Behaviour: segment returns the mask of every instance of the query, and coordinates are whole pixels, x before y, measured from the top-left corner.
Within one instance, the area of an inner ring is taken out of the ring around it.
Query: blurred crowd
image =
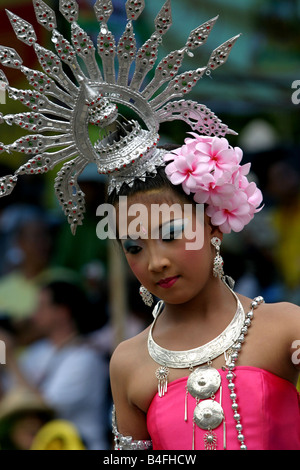
[[[12,194],[0,200],[0,336],[5,345],[0,366],[0,449],[111,449],[110,415],[112,406],[109,383],[109,359],[114,347],[114,326],[111,321],[108,273],[109,267],[107,240],[99,240],[96,235],[96,208],[104,201],[105,183],[100,176],[88,171],[81,176],[80,185],[86,197],[86,210],[83,227],[78,227],[76,236],[72,235],[59,207],[45,204],[45,188],[52,184],[39,177],[23,177]],[[270,150],[249,152],[247,157],[252,163],[252,176],[264,193],[264,208],[242,233],[229,235],[223,239],[222,253],[225,263],[224,271],[236,280],[236,291],[248,296],[264,295],[266,302],[290,301],[300,305],[300,180],[299,157],[293,150],[279,147]],[[139,298],[137,285],[128,272],[126,281],[128,297],[125,337],[132,336],[151,322],[151,313]],[[7,168],[1,168],[1,174],[7,174]]]
[[[87,169],[80,178],[80,185],[85,194],[86,206],[84,225],[78,228],[74,237],[59,207],[48,208],[44,201],[47,183],[25,177],[10,197],[0,199],[0,339],[4,345],[0,362],[0,449],[111,449],[111,413],[112,407],[109,382],[109,358],[115,346],[114,327],[110,314],[107,240],[99,240],[96,235],[96,208],[104,201],[105,183],[98,174]],[[138,293],[138,286],[129,275],[125,281],[128,295],[131,300],[127,307],[125,337],[132,336],[142,330],[149,321],[151,315],[137,295],[129,293],[133,290]],[[4,174],[8,171],[4,167],[0,173]]]

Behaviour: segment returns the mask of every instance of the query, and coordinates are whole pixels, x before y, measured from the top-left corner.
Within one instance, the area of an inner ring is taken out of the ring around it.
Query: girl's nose
[[[166,268],[170,266],[170,261],[168,257],[157,248],[153,248],[155,249],[150,250],[149,255],[148,267],[149,271],[157,272],[161,272],[162,271]]]

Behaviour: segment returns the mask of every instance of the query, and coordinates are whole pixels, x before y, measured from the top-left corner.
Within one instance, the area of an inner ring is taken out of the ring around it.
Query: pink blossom
[[[253,218],[254,214],[260,210],[259,206],[262,202],[262,194],[254,182],[249,183],[247,176],[250,170],[250,163],[241,165],[243,153],[239,147],[231,147],[224,137],[203,136],[190,132],[191,137],[187,137],[183,146],[164,156],[165,162],[171,162],[166,165],[165,171],[170,181],[175,185],[182,184],[183,189],[187,194],[194,193],[194,202],[207,204],[206,212],[213,224],[219,227],[222,232],[227,233],[232,231],[239,232]]]
[[[261,210],[263,207],[258,208],[261,205],[263,198],[261,190],[258,188],[254,182],[252,182],[248,184],[248,185],[244,190],[247,195],[248,199],[248,202],[250,206],[250,211],[253,215]]]
[[[240,164],[241,161],[243,156],[243,152],[241,148],[237,147],[235,147],[234,150],[236,154],[237,158],[238,165],[239,164]]]
[[[216,179],[212,173],[208,173],[202,177],[201,185],[198,187],[194,197],[194,200],[199,203],[206,203],[211,204],[216,206],[220,206],[224,200],[228,199],[234,195],[234,186],[231,182],[229,173],[224,173],[222,177]]]
[[[249,182],[246,176],[247,176],[250,170],[251,165],[252,164],[248,163],[247,164],[240,166],[239,166],[233,171],[232,178],[233,182],[240,188],[244,188],[248,186]]]
[[[249,204],[247,200],[247,196],[244,192],[240,190],[230,199],[224,202],[223,206],[219,207],[211,205],[208,206],[206,210],[207,215],[211,218],[212,225],[218,226],[223,233],[230,233],[232,229],[233,231],[238,232],[242,230],[245,225],[249,223],[253,215],[251,213]]]
[[[191,191],[194,192],[201,181],[204,174],[207,174],[208,170],[208,164],[197,159],[193,154],[190,153],[186,155],[181,155],[173,156],[173,162],[169,163],[166,167],[165,171],[170,180],[172,184],[176,185],[181,184],[184,190],[189,195]]]
[[[216,178],[221,177],[224,171],[228,171],[232,173],[234,169],[238,167],[242,155],[242,151],[237,146],[234,150],[231,146],[230,148],[228,141],[224,138],[215,137],[199,141],[198,141],[195,147],[198,153],[198,156],[206,159],[208,158],[209,167],[209,171],[214,171]]]

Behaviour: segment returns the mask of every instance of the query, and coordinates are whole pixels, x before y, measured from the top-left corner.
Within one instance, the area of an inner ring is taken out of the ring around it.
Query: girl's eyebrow
[[[180,221],[184,221],[185,219],[181,217],[177,217],[179,218],[174,218],[167,221],[161,223],[158,228],[160,229],[166,225],[168,225],[174,222],[179,220]]]
[[[176,222],[177,221],[181,221],[182,223],[187,219],[180,217],[176,218],[170,219],[166,221],[161,223],[157,228],[152,229],[151,233],[161,233],[163,228],[168,227],[172,224]]]
[[[122,235],[119,239],[121,242],[125,242],[127,240],[131,240],[133,241],[140,240],[144,239],[141,236],[136,233],[132,233],[132,234],[127,233],[126,235]],[[143,233],[146,234],[147,234],[146,230],[144,228]]]
[[[174,219],[170,219],[166,221],[162,222],[156,227],[151,227],[151,233],[160,233],[163,227],[169,225],[173,222],[174,222],[175,219],[173,218]]]
[[[120,238],[119,239],[121,243],[125,243],[127,241],[135,241],[141,239],[141,237],[139,236],[134,237],[136,238],[132,238],[129,234],[126,236],[124,236]]]
[[[151,232],[150,235],[151,237],[151,233],[161,233],[162,229],[167,226],[168,226],[177,221],[181,221],[183,222],[187,219],[179,217],[177,218],[173,218],[166,221],[162,222],[157,226],[159,227],[151,228]],[[130,234],[126,234],[119,238],[120,242],[124,244],[127,240],[130,241],[135,241],[144,239],[139,235],[135,234],[131,235]],[[132,235],[135,237],[133,238],[132,239]],[[144,233],[146,234],[146,229]]]
[[[130,246],[134,246],[138,245],[141,246],[138,243],[139,239],[135,240],[128,238],[129,239],[121,240],[121,245],[122,245],[124,249],[128,249]]]

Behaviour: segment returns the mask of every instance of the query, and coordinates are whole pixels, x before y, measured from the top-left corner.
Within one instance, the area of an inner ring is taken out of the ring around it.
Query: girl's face
[[[185,207],[186,201],[180,200],[179,196],[170,189],[164,189],[136,194],[127,198],[127,209],[126,218],[121,206],[117,208],[119,222],[121,213],[123,217],[122,221],[126,221],[126,229],[120,233],[120,240],[129,265],[134,274],[143,286],[154,295],[170,304],[181,304],[193,299],[199,294],[208,281],[212,279],[212,266],[215,253],[210,241],[213,236],[221,236],[220,232],[214,233],[207,217],[198,217],[194,205],[190,204],[187,218]],[[189,244],[193,242],[190,233],[195,233],[199,234],[199,230],[204,235],[202,247],[197,249],[189,249]],[[174,213],[168,211],[162,211],[157,215],[157,204],[162,208],[162,204],[172,205],[176,203],[179,210]],[[142,210],[137,217],[129,214],[134,204],[142,205]],[[153,211],[156,212],[156,217],[153,217]]]

